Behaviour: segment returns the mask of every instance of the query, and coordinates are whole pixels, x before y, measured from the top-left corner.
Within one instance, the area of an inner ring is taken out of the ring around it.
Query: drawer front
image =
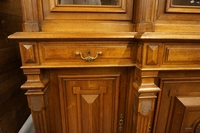
[[[87,63],[94,64],[99,62],[103,63],[116,62],[114,61],[125,60],[131,60],[131,47],[126,44],[118,44],[104,43],[100,44],[94,43],[86,44],[88,43],[53,43],[41,42],[38,47],[39,49],[39,56],[41,64],[55,64],[59,63],[63,64],[80,63]],[[88,60],[84,58],[89,58],[89,57],[93,58],[97,58],[95,59]],[[82,59],[80,54],[80,53],[82,54]],[[97,54],[100,53],[101,51],[101,54]],[[76,53],[78,52],[79,54]]]
[[[200,62],[200,45],[180,44],[177,44],[173,45],[165,45],[164,54],[164,59],[163,63],[166,64],[195,64]]]

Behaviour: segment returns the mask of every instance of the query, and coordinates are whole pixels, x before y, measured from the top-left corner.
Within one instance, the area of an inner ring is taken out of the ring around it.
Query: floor
[[[18,133],[35,133],[33,124],[32,120],[32,116],[30,115],[22,127]]]

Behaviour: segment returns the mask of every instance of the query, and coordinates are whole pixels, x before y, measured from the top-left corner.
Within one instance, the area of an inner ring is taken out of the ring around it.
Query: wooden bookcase
[[[188,132],[197,133],[199,130],[199,110],[200,102],[193,104],[193,100],[198,99],[200,95],[199,83],[200,79],[200,47],[199,6],[195,6],[174,4],[169,0],[121,0],[118,5],[63,5],[54,0],[34,0],[30,1],[22,0],[23,20],[23,28],[24,32],[19,32],[12,35],[8,38],[19,40],[22,60],[22,68],[28,80],[20,87],[27,90],[27,96],[30,108],[32,112],[33,120],[36,133],[43,133],[53,132],[62,133],[155,133]],[[180,121],[174,119],[178,117]],[[176,128],[175,124],[179,124]]]

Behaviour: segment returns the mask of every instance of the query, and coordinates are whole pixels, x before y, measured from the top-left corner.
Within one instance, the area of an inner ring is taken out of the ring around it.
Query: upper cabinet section
[[[76,22],[80,24],[87,22],[94,22],[88,24],[92,25],[94,24],[96,26],[99,20],[100,27],[97,27],[97,29],[102,29],[101,25],[103,25],[102,22],[111,22],[115,21],[115,23],[120,22],[132,22],[133,18],[133,6],[134,0],[30,0],[32,1],[26,0],[21,0],[22,2],[22,8],[24,20],[24,31],[47,31],[50,27],[48,26],[54,26],[52,25],[57,24],[58,28],[58,30],[60,25],[60,29],[65,30],[69,30],[69,26],[71,24],[76,27]],[[133,30],[133,28],[129,29],[128,30],[128,31]],[[126,26],[130,26],[129,24],[125,24]],[[91,29],[91,27],[87,27],[87,29]],[[66,23],[69,24],[69,25],[66,25]],[[116,26],[116,24],[113,25]],[[42,27],[44,26],[45,28]]]
[[[60,2],[56,0],[43,0],[43,8],[45,19],[61,19],[80,20],[132,20],[133,6],[133,0],[121,0],[117,1],[113,0],[67,0],[61,0]],[[44,3],[49,2],[49,7],[50,8]]]
[[[111,32],[176,32],[200,32],[200,5],[199,0],[22,0],[23,22],[23,31],[34,32],[42,31],[45,32]]]
[[[157,10],[155,24],[155,32],[200,32],[200,5],[199,0],[157,0]]]

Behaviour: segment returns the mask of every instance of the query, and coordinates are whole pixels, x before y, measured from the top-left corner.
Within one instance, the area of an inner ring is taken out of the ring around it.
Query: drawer
[[[39,59],[41,64],[43,65],[47,65],[49,64],[54,65],[63,64],[68,65],[79,64],[77,65],[93,64],[95,65],[101,63],[102,65],[109,64],[118,64],[121,62],[131,62],[131,54],[132,49],[130,45],[126,43],[104,43],[79,43],[81,42],[73,43],[67,42],[63,43],[59,42],[50,43],[46,42],[41,42],[38,44],[39,54]],[[90,55],[90,59],[88,61],[88,59]]]
[[[164,57],[163,64],[186,64],[184,65],[189,64],[195,64],[200,63],[200,45],[196,44],[176,44],[172,45],[166,44],[164,50]]]

